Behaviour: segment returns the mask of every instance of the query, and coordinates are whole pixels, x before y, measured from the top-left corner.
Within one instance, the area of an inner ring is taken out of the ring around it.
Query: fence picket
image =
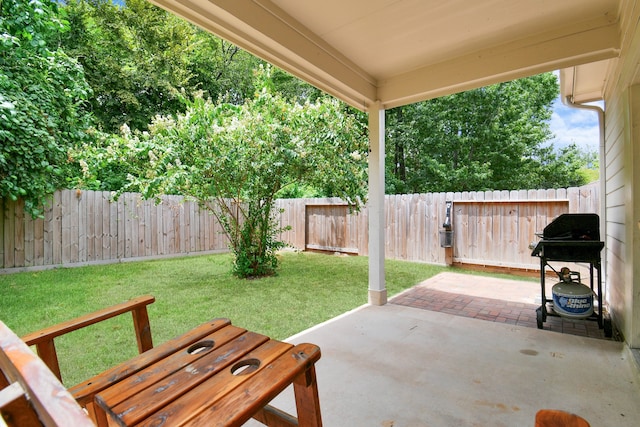
[[[86,227],[87,260],[88,261],[94,261],[97,259],[96,246],[97,233],[96,228],[96,214],[95,210],[99,207],[96,206],[96,192],[88,192],[83,196],[88,201],[86,211],[87,220]]]
[[[19,200],[13,212],[13,217],[16,221],[14,229],[14,234],[13,238],[15,243],[14,250],[14,261],[16,265],[25,265],[25,220],[24,203]]]

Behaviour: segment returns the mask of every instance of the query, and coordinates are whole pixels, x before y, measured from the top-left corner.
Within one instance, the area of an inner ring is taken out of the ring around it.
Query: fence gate
[[[347,204],[332,205],[305,205],[306,240],[304,249],[358,254],[357,239],[357,227],[351,226],[352,219]]]

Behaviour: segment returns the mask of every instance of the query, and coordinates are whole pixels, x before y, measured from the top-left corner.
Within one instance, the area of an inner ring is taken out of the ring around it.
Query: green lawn
[[[51,270],[7,275],[0,275],[0,319],[19,335],[145,294],[155,295],[157,301],[148,307],[155,346],[213,318],[226,316],[235,324],[278,339],[285,338],[361,305],[367,302],[368,258],[291,252],[281,255],[281,267],[277,276],[255,280],[240,280],[230,274],[231,256],[224,254]],[[130,314],[56,339],[64,383],[69,387],[135,354],[136,346]],[[441,266],[388,260],[386,264],[386,280],[389,297],[448,268]]]

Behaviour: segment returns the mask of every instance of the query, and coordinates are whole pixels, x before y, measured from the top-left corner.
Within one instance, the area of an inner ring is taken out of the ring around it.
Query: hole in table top
[[[204,352],[213,348],[215,344],[216,343],[212,340],[206,340],[195,343],[186,350],[190,354],[196,354]]]
[[[231,373],[234,375],[245,375],[253,372],[257,370],[260,365],[260,361],[257,359],[245,359],[235,364],[231,369]]]

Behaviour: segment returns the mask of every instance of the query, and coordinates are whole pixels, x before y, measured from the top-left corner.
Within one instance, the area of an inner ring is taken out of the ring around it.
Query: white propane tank
[[[554,311],[558,314],[565,317],[579,319],[589,317],[593,312],[593,291],[587,286],[580,282],[580,276],[578,272],[571,272],[569,268],[563,267],[559,274],[561,281],[557,283],[552,287],[553,304]]]

